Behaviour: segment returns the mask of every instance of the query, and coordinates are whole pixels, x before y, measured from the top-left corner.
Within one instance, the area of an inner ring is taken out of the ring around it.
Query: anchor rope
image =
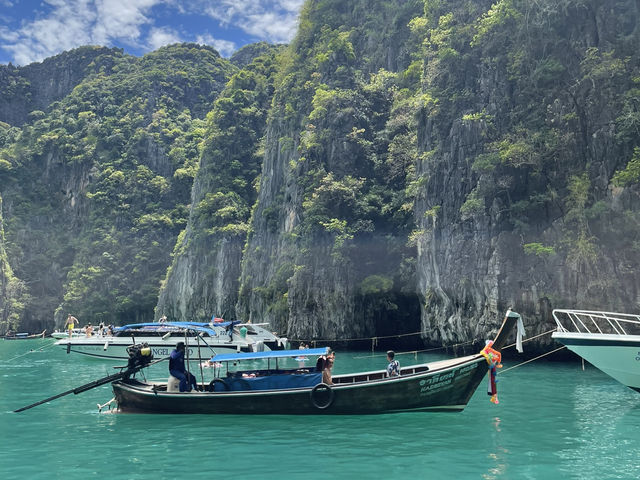
[[[548,355],[552,354],[565,348],[566,348],[566,346],[562,346],[553,350],[521,363],[505,369],[500,371],[499,374],[501,376],[508,371],[524,365],[531,362],[535,361]]]
[[[454,348],[466,345],[475,343],[475,340],[465,342],[448,345],[426,349],[401,352],[395,352],[395,355],[415,354],[440,350],[451,348]],[[381,354],[376,354],[361,356],[357,356],[352,358],[364,358],[381,357],[386,356],[386,352]]]
[[[32,349],[22,354],[16,356],[5,361],[10,362],[14,360],[15,360],[31,353],[37,352],[41,352],[48,348],[55,346],[55,341],[49,344],[34,350],[35,349]]]
[[[553,332],[557,330],[556,329],[552,329],[552,330],[547,331],[535,336],[522,340],[522,343],[525,343],[531,341],[535,339]],[[513,343],[502,348],[502,350],[504,350],[508,348],[513,347],[517,344]]]

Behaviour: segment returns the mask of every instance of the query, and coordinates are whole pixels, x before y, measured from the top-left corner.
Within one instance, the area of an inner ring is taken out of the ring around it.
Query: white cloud
[[[221,39],[217,39],[207,33],[207,34],[198,35],[196,39],[196,43],[204,45],[208,45],[213,47],[219,52],[221,56],[225,57],[229,57],[237,49],[237,45],[231,41]]]
[[[19,23],[0,13],[0,48],[11,55],[15,64],[24,65],[82,45],[125,45],[144,52],[171,43],[194,40],[214,46],[223,56],[229,56],[239,46],[230,38],[221,38],[225,30],[231,35],[239,29],[254,39],[280,43],[290,42],[296,32],[298,13],[305,0],[42,0],[37,10],[31,10],[32,18],[22,18]],[[191,25],[181,25],[181,15],[200,16],[215,20],[223,29],[217,31],[214,24],[206,30],[214,32],[213,36],[207,32],[189,30]],[[17,3],[13,0],[0,0],[0,6],[10,6]]]
[[[149,15],[153,6],[160,4],[165,0],[45,0],[43,6],[47,10],[39,19],[25,20],[13,36],[0,35],[4,42],[2,47],[13,54],[15,63],[22,65],[41,60],[65,50],[88,44],[109,45],[115,40],[134,46],[142,46],[142,26],[153,23]]]
[[[155,50],[163,46],[171,44],[183,42],[179,34],[171,29],[167,28],[152,28],[148,36],[147,44],[150,50]]]
[[[294,37],[297,28],[299,11],[305,0],[220,0],[212,4],[205,2],[205,13],[225,25],[239,27],[247,33],[260,39],[278,43],[287,43]]]

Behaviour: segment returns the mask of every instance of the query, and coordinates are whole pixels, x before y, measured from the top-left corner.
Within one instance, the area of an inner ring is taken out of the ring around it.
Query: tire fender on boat
[[[229,391],[230,389],[228,383],[224,380],[220,378],[215,378],[210,382],[209,386],[209,390],[210,392],[214,392],[215,383],[221,383],[223,386],[225,391]]]
[[[314,407],[322,410],[328,408],[332,404],[334,399],[335,393],[333,389],[330,385],[324,383],[320,383],[313,387],[310,393],[311,401]],[[323,398],[326,391],[328,394],[328,398]]]

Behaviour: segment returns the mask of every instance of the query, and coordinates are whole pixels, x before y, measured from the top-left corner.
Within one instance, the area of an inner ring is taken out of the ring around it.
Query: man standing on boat
[[[65,323],[64,327],[68,329],[68,333],[70,339],[72,336],[75,325],[78,321],[75,317],[68,313],[68,317]]]
[[[175,349],[170,353],[169,368],[169,374],[180,380],[179,389],[180,392],[190,392],[194,387],[197,391],[197,381],[194,375],[187,371],[185,367],[184,354],[185,356],[185,346],[184,342],[178,342]]]

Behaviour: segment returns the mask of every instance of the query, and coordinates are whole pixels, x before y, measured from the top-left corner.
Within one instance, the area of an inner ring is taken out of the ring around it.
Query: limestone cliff
[[[12,65],[0,65],[0,121],[13,125],[20,126],[28,122],[31,112],[36,111],[48,112],[51,104],[62,99],[66,96],[89,75],[101,71],[109,71],[116,62],[116,58],[124,56],[121,49],[110,49],[103,47],[86,46],[51,57],[44,60],[21,67],[16,67]]]
[[[297,339],[333,339],[366,337],[390,331],[406,331],[417,327],[417,299],[413,291],[413,277],[409,267],[414,253],[406,244],[409,231],[407,210],[402,210],[402,196],[410,174],[411,141],[405,135],[411,123],[398,91],[403,79],[394,72],[403,71],[411,62],[409,20],[422,12],[418,1],[369,2],[310,1],[305,4],[297,37],[286,54],[282,83],[278,86],[267,128],[259,194],[253,215],[243,263],[238,309],[240,318],[268,322],[277,330]],[[410,146],[406,156],[397,154],[401,139]]]
[[[233,76],[214,104],[208,120],[198,172],[193,185],[188,226],[179,237],[173,256],[173,260],[161,289],[156,310],[156,316],[166,315],[171,319],[180,320],[209,319],[213,315],[234,320],[238,293],[241,261],[247,233],[249,216],[256,197],[255,186],[260,169],[260,149],[267,112],[272,100],[274,75],[277,69],[276,55],[281,48],[259,44],[255,49],[246,48],[241,55],[248,62],[252,52],[256,55],[244,68]]]
[[[484,336],[488,325],[510,305],[524,316],[531,335],[553,328],[552,308],[573,308],[636,311],[640,305],[639,194],[637,179],[628,183],[619,180],[637,156],[639,83],[640,6],[636,1],[592,2],[573,1],[515,2],[476,2],[472,10],[466,1],[441,3],[428,1],[427,17],[430,27],[423,78],[425,98],[418,131],[421,156],[417,172],[424,186],[415,205],[419,229],[418,290],[421,296],[423,330],[445,344]]]
[[[9,264],[5,249],[4,226],[2,212],[2,198],[0,195],[0,334],[4,334],[10,330],[16,331],[20,324],[21,317],[24,307],[24,303],[27,299],[25,293],[25,286],[19,279],[15,277]]]

